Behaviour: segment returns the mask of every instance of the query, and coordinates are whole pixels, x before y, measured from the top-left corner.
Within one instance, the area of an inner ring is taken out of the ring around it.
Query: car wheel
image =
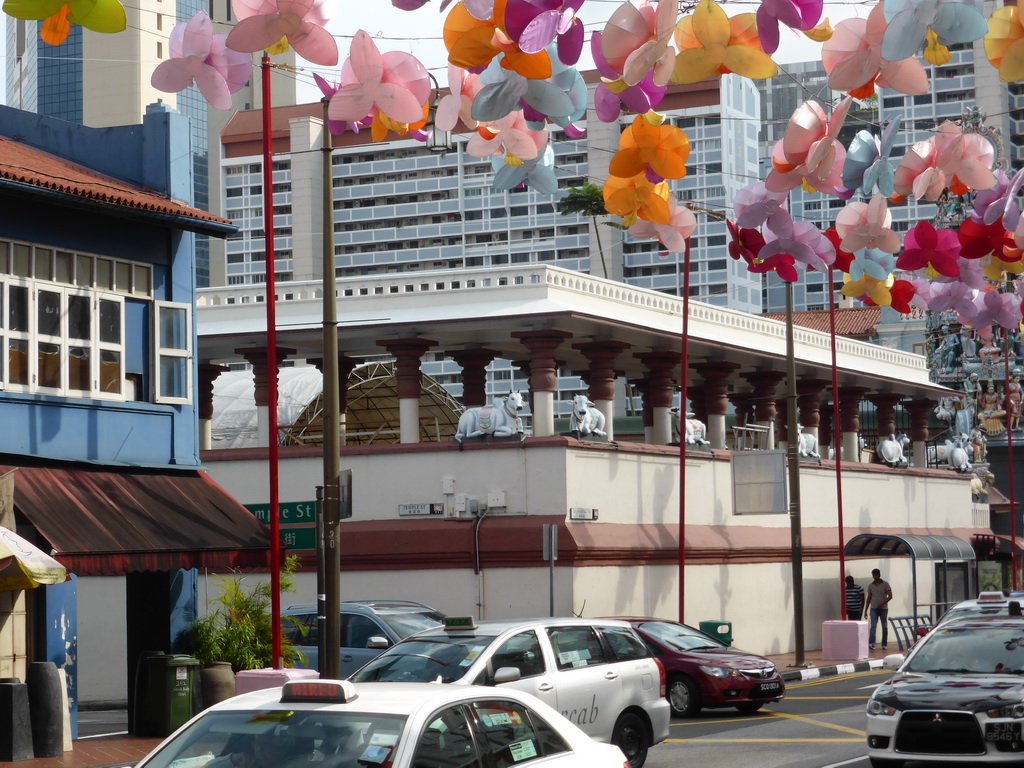
[[[620,748],[630,764],[631,768],[641,768],[646,760],[649,747],[649,740],[646,726],[643,721],[638,715],[628,712],[621,715],[615,725],[611,739],[612,743]]]
[[[746,714],[753,714],[760,710],[763,706],[763,702],[747,702],[736,705],[736,709],[741,713]]]
[[[681,717],[693,717],[698,715],[702,707],[699,687],[696,682],[689,678],[682,676],[674,676],[669,681],[667,688],[667,698],[670,704],[673,715]]]
[[[872,768],[902,768],[904,761],[900,760],[884,758],[869,757],[869,761]]]

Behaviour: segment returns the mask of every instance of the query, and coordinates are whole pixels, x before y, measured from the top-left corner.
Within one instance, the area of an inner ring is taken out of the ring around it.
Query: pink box
[[[318,670],[289,668],[285,669],[274,669],[241,670],[235,675],[235,694],[237,695],[263,689],[279,687],[290,681],[304,679],[319,678]]]
[[[822,622],[822,659],[827,660],[839,660],[846,661],[867,659],[869,655],[868,650],[868,643],[869,623],[865,621],[852,621],[835,620]]]

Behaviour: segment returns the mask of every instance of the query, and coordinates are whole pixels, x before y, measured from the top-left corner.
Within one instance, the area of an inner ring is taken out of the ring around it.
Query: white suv
[[[665,697],[665,669],[626,621],[567,618],[476,621],[472,618],[448,617],[442,627],[426,630],[400,642],[355,672],[349,679],[355,682],[432,682],[507,686],[532,693],[560,712],[594,739],[619,745],[633,768],[643,766],[649,747],[668,737],[670,709]]]

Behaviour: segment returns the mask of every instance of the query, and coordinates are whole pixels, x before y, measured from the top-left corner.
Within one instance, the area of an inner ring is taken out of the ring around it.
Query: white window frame
[[[190,404],[193,399],[193,369],[194,359],[193,352],[192,309],[191,304],[163,301],[153,301],[153,357],[152,376],[154,395],[154,402],[172,404]],[[181,311],[185,322],[185,348],[167,347],[161,346],[161,315],[164,310]],[[161,363],[165,359],[185,360],[185,386],[186,392],[184,397],[164,394],[162,390]]]

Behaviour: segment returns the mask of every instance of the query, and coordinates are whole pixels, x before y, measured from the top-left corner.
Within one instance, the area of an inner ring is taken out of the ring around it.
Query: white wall
[[[77,666],[79,698],[80,703],[116,702],[127,702],[127,676],[126,661],[127,655],[125,610],[126,598],[125,577],[82,577],[77,580],[78,600],[78,661]]]

